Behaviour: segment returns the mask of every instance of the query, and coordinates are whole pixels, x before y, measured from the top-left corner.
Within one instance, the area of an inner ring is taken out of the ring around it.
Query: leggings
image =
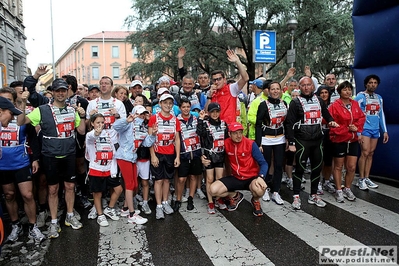
[[[117,159],[117,163],[120,169],[125,185],[125,189],[127,190],[131,190],[133,191],[137,189],[138,185],[137,169],[136,164],[125,160]]]
[[[321,171],[322,170],[323,154],[322,143],[322,139],[318,140],[301,140],[295,139],[296,145],[296,151],[295,155],[296,167],[295,173],[293,175],[293,189],[294,195],[298,195],[301,190],[301,182],[307,162],[309,157],[311,168],[311,195],[317,194],[317,189]]]
[[[279,192],[280,188],[281,188],[282,172],[283,164],[284,160],[284,156],[286,144],[282,143],[283,144],[271,145],[262,145],[263,153],[263,155],[270,168],[271,163],[272,159],[272,154],[273,152],[274,166],[274,173],[272,179],[273,180],[265,180],[268,182],[272,181],[271,182],[272,184],[271,189],[272,187],[272,192]],[[269,172],[268,175],[269,177]]]

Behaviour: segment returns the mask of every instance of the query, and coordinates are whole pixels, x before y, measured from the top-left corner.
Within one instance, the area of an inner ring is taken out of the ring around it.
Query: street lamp
[[[291,66],[292,68],[295,61],[295,57],[294,42],[294,35],[298,25],[298,21],[296,19],[292,18],[291,19],[287,21],[287,27],[291,34],[291,50],[287,51],[287,63],[291,63]]]

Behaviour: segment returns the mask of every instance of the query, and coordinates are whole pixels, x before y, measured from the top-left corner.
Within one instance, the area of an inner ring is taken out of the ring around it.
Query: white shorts
[[[146,161],[137,161],[136,163],[137,169],[137,173],[140,178],[144,180],[149,180],[150,176],[150,160]]]

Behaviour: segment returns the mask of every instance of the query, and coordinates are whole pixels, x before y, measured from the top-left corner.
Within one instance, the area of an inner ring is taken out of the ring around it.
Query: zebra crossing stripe
[[[194,204],[196,208],[192,211],[188,211],[183,208],[180,209],[180,214],[189,225],[193,233],[197,238],[204,250],[211,260],[214,265],[275,265],[261,252],[236,228],[219,212],[216,210],[216,214],[210,215],[207,212],[207,203],[203,200],[194,199]]]
[[[322,197],[322,198],[326,203],[331,204],[352,214],[370,222],[389,231],[395,233],[393,234],[399,235],[399,224],[391,221],[399,221],[399,215],[382,207],[370,203],[364,200],[358,198],[352,202],[347,200],[343,203],[337,203],[334,196],[326,191]],[[308,194],[310,191],[308,185],[305,189]]]
[[[105,227],[100,227],[100,235],[98,247],[98,254],[97,265],[101,266],[112,265],[146,265],[150,266],[153,265],[151,252],[149,251],[149,247],[145,231],[145,225],[135,225],[127,223],[127,218],[121,217],[119,221],[109,221],[109,226]]]

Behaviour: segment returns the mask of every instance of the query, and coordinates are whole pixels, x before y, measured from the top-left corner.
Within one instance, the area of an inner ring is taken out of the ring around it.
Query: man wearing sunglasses
[[[240,76],[237,82],[231,84],[227,84],[227,80],[225,74],[222,70],[216,70],[211,73],[211,78],[212,84],[207,94],[207,101],[206,105],[204,109],[206,110],[210,102],[218,102],[221,108],[220,118],[226,122],[227,124],[231,124],[232,122],[236,122],[237,104],[237,96],[248,81],[249,77],[246,71],[245,67],[241,62],[238,56],[231,50],[226,50],[228,61],[235,63],[238,69]]]

